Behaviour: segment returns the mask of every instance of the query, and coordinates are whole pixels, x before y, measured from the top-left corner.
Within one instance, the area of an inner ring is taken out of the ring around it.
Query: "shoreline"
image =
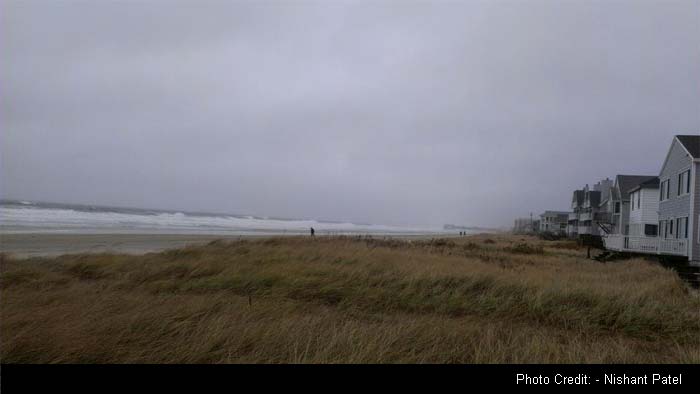
[[[36,257],[52,257],[67,254],[84,254],[111,253],[140,255],[188,246],[205,244],[215,240],[223,240],[258,239],[282,237],[309,237],[300,233],[279,234],[248,234],[244,235],[220,234],[179,234],[135,233],[131,234],[117,233],[0,233],[0,253],[21,259]],[[459,237],[459,235],[450,233],[436,234],[349,234],[348,236],[364,235],[378,238],[418,239]],[[317,234],[318,238],[336,235]]]

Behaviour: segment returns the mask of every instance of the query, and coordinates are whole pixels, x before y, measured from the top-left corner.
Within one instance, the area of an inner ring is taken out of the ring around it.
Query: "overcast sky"
[[[700,1],[337,1],[184,1],[2,1],[0,7],[0,196],[5,198],[234,213],[406,225],[419,224],[511,225],[513,218],[548,209],[568,209],[573,189],[616,174],[658,174],[673,135],[700,133]]]

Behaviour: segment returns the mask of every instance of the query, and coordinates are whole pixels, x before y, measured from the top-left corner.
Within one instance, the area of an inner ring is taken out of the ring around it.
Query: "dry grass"
[[[653,263],[639,260],[602,264],[584,258],[585,252],[564,241],[548,242],[525,237],[490,235],[428,241],[373,240],[349,238],[278,238],[213,244],[139,256],[115,255],[71,255],[48,259],[14,260],[4,256],[1,266],[0,354],[4,363],[230,363],[390,363],[655,362],[700,362],[700,297],[672,273]]]

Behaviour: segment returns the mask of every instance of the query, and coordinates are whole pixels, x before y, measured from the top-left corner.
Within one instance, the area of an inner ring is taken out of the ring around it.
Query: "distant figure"
[[[310,230],[310,234],[313,238],[315,235],[315,231],[313,227],[311,227]]]

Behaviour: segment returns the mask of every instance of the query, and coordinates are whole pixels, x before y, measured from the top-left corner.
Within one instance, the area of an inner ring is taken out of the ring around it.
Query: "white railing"
[[[661,239],[659,250],[660,253],[666,254],[670,254],[688,256],[688,244],[687,239]]]
[[[688,239],[666,239],[655,237],[643,237],[627,236],[619,234],[610,234],[603,237],[603,242],[606,249],[610,250],[639,253],[658,254],[668,254],[688,256]]]
[[[568,220],[577,220],[578,218],[578,213],[572,212],[568,214]]]
[[[656,237],[631,237],[627,236],[629,237],[625,237],[625,249],[632,251],[644,253],[657,253],[659,244],[659,239]]]
[[[584,212],[579,214],[579,220],[581,221],[592,220],[593,216],[591,212]]]
[[[603,242],[606,249],[618,251],[622,251],[624,246],[624,242],[625,236],[618,234],[611,234],[603,237]]]

